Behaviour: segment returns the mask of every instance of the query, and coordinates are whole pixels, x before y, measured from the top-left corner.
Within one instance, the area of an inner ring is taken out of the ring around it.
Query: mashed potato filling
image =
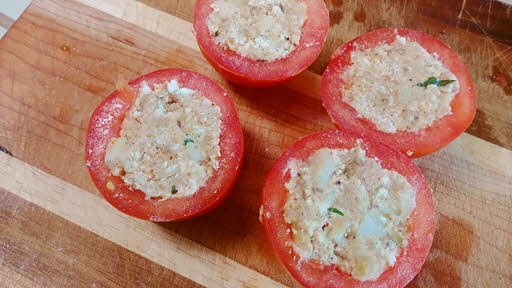
[[[198,92],[187,88],[182,88],[175,79],[163,85],[155,85],[152,90],[146,83],[142,83],[138,97],[123,122],[119,137],[112,139],[107,148],[105,160],[113,175],[121,176],[125,183],[130,186],[143,191],[146,195],[146,199],[154,197],[165,199],[193,195],[219,167],[218,158],[220,154],[219,139],[221,131],[220,108]]]
[[[323,264],[335,264],[343,271],[362,281],[376,279],[389,267],[394,265],[402,249],[406,246],[410,234],[407,221],[415,206],[415,192],[405,177],[395,171],[383,169],[377,159],[367,157],[364,150],[357,146],[351,149],[335,149],[323,148],[316,151],[305,161],[292,159],[286,168],[290,173],[290,179],[285,185],[289,192],[284,208],[284,220],[292,226],[293,242],[288,244],[303,258],[318,261]]]
[[[286,57],[299,44],[303,25],[306,19],[307,11],[306,5],[299,0],[219,0],[210,5],[213,11],[207,18],[207,23],[210,34],[215,37],[215,42],[233,51],[242,56],[255,60],[271,61]]]
[[[397,35],[396,39],[390,44],[383,44],[369,49],[353,51],[351,55],[352,64],[345,72],[342,77],[346,85],[342,86],[343,100],[356,109],[360,117],[366,118],[375,124],[378,129],[385,132],[392,133],[397,131],[416,132],[421,129],[429,127],[437,120],[452,113],[450,103],[459,91],[459,84],[456,77],[435,57],[430,54],[416,42],[411,41]],[[427,85],[429,78],[451,83],[441,83]],[[453,82],[445,80],[454,80]]]

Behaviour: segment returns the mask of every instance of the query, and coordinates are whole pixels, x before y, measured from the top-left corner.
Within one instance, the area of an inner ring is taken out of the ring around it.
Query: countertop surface
[[[0,40],[3,36],[13,24],[21,15],[31,2],[31,0],[0,0]]]

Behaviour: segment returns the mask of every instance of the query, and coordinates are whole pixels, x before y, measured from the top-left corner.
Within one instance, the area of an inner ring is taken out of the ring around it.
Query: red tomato
[[[262,221],[265,232],[281,261],[295,279],[301,284],[306,287],[402,287],[412,280],[420,270],[430,250],[433,238],[435,216],[434,205],[430,189],[426,180],[419,170],[407,156],[380,143],[338,130],[317,132],[304,137],[287,149],[274,165],[268,175],[263,188],[262,201],[263,208],[262,215]],[[287,199],[288,190],[284,186],[290,179],[290,173],[285,171],[290,159],[305,160],[318,149],[325,147],[350,149],[357,145],[357,139],[362,139],[361,147],[365,150],[368,157],[380,159],[383,168],[395,171],[406,177],[416,192],[416,206],[409,218],[409,230],[412,232],[407,245],[398,257],[394,266],[390,267],[375,281],[366,281],[362,282],[353,278],[348,274],[340,270],[334,265],[323,265],[314,260],[303,259],[286,243],[293,240],[293,233],[288,232],[291,226],[285,222],[283,214],[284,205]]]
[[[231,81],[245,86],[254,87],[264,87],[276,85],[292,78],[307,68],[317,58],[321,51],[326,37],[329,24],[329,14],[323,1],[321,0],[302,0],[307,6],[307,19],[303,26],[300,42],[296,49],[289,54],[285,58],[272,61],[264,61],[254,60],[238,55],[234,51],[225,49],[221,46],[215,43],[215,36],[210,34],[207,23],[207,18],[213,10],[210,6],[216,0],[198,0],[195,5],[194,18],[194,29],[199,47],[205,57],[216,70]]]
[[[152,72],[130,82],[127,87],[115,91],[111,94],[96,108],[91,117],[87,133],[86,144],[86,159],[88,163],[90,175],[97,188],[109,203],[124,213],[141,219],[159,222],[185,219],[200,215],[210,211],[219,205],[227,196],[237,177],[241,164],[244,150],[242,130],[234,104],[227,95],[225,90],[210,79],[196,72],[178,69],[169,69]],[[110,140],[115,137],[119,137],[122,123],[126,114],[130,109],[139,92],[140,84],[144,81],[151,87],[156,84],[164,83],[176,79],[181,86],[198,91],[219,107],[222,113],[221,120],[220,150],[219,167],[200,189],[192,195],[187,197],[172,198],[164,201],[152,200],[146,200],[143,192],[132,188],[125,184],[121,177],[112,175],[104,160],[107,146]],[[108,181],[114,184],[114,190],[107,189]]]
[[[384,143],[415,158],[431,153],[447,145],[462,133],[469,126],[473,119],[476,111],[476,100],[474,88],[469,74],[462,60],[445,44],[433,36],[412,30],[398,29],[384,29],[373,31],[362,35],[342,46],[336,51],[322,77],[322,85],[321,89],[323,105],[336,125],[341,128],[359,132],[361,134]],[[357,117],[358,113],[354,108],[342,100],[343,96],[341,90],[344,84],[339,76],[351,65],[351,52],[356,49],[368,49],[383,43],[389,44],[395,40],[397,34],[419,44],[431,54],[437,53],[439,61],[458,78],[460,90],[451,103],[452,114],[448,115],[435,121],[432,126],[422,129],[417,132],[408,132],[398,131],[394,133],[388,133],[378,130],[374,123],[364,118]]]

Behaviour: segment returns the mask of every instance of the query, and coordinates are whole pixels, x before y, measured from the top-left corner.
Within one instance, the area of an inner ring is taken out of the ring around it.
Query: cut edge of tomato
[[[419,170],[406,155],[382,144],[350,132],[338,130],[330,130],[317,132],[304,137],[288,148],[275,163],[268,175],[263,188],[262,199],[262,222],[264,231],[279,259],[287,269],[290,274],[302,285],[306,287],[381,287],[385,285],[392,287],[402,287],[411,281],[420,270],[426,259],[431,247],[434,233],[435,209],[431,191],[427,182]],[[368,157],[380,159],[383,168],[393,170],[405,176],[416,192],[416,206],[409,219],[409,226],[411,233],[408,244],[397,258],[396,264],[390,267],[375,281],[360,281],[353,278],[348,274],[340,270],[334,265],[323,265],[314,260],[302,259],[291,247],[285,244],[293,240],[293,235],[289,231],[290,225],[285,222],[283,215],[283,209],[288,192],[284,185],[289,180],[290,176],[286,169],[289,159],[295,159],[304,160],[315,151],[323,147],[336,148],[351,148],[356,145],[358,139],[362,140],[362,147],[366,152]]]
[[[307,6],[307,19],[302,28],[301,40],[297,48],[284,58],[272,61],[259,61],[238,55],[235,51],[227,50],[215,43],[214,36],[210,35],[206,21],[206,19],[212,10],[210,6],[215,0],[201,0],[196,2],[194,13],[194,29],[198,45],[202,53],[215,70],[233,82],[242,85],[252,87],[266,87],[276,85],[291,79],[311,65],[320,53],[324,44],[327,33],[329,22],[328,11],[323,1],[317,0],[304,0]]]
[[[339,47],[334,54],[322,77],[321,91],[322,95],[322,104],[337,127],[353,131],[384,143],[406,154],[411,158],[420,157],[438,150],[447,145],[465,131],[474,118],[476,111],[476,99],[474,87],[468,71],[463,62],[452,49],[438,39],[428,34],[412,30],[387,28],[368,32]],[[388,133],[378,130],[374,123],[367,119],[358,116],[358,112],[351,106],[342,100],[341,86],[343,82],[339,76],[348,67],[352,64],[350,60],[350,53],[356,49],[367,49],[381,43],[391,43],[398,35],[417,42],[431,54],[438,53],[438,58],[457,78],[460,84],[460,90],[450,104],[452,113],[436,120],[432,125],[417,132],[408,132],[398,131],[394,133]]]
[[[226,198],[234,184],[240,169],[244,153],[243,134],[235,107],[225,90],[213,81],[205,76],[193,71],[181,69],[165,69],[152,72],[142,76],[113,92],[98,105],[91,116],[86,137],[86,159],[89,172],[94,183],[100,192],[109,203],[117,209],[124,213],[134,217],[155,222],[162,222],[182,220],[201,215],[214,209]],[[113,176],[104,160],[107,146],[111,139],[119,136],[124,117],[131,107],[140,87],[141,83],[145,82],[151,87],[156,84],[164,83],[173,79],[177,80],[181,86],[197,91],[221,108],[221,132],[219,145],[221,150],[221,155],[218,159],[220,166],[199,190],[190,196],[184,197],[172,198],[162,201],[155,199],[146,200],[144,192],[127,186],[120,176]]]

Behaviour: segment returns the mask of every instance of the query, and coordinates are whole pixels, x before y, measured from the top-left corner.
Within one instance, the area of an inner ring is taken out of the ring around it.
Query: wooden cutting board
[[[319,92],[320,76],[335,48],[362,33],[382,27],[405,27],[433,34],[454,48],[466,63],[475,83],[477,94],[477,116],[469,130],[443,150],[415,161],[431,185],[437,209],[436,232],[432,250],[422,270],[409,287],[512,287],[512,150],[512,14],[511,8],[502,2],[469,0],[403,1],[380,0],[364,1],[326,1],[330,11],[331,25],[325,49],[310,69],[285,85],[266,89],[247,89],[230,84],[212,69],[200,54],[192,31],[193,1],[121,0],[35,0],[0,42],[0,144],[9,150],[15,157],[0,152],[0,287],[254,287],[299,286],[279,263],[263,235],[258,216],[260,193],[265,176],[274,162],[285,149],[300,137],[314,131],[334,128],[321,105]],[[132,79],[149,72],[168,67],[192,69],[208,76],[225,88],[237,106],[246,142],[246,156],[237,184],[227,200],[216,210],[199,218],[177,223],[158,224],[142,221],[123,215],[103,200],[90,180],[84,161],[85,135],[90,113],[113,90],[118,79]]]

